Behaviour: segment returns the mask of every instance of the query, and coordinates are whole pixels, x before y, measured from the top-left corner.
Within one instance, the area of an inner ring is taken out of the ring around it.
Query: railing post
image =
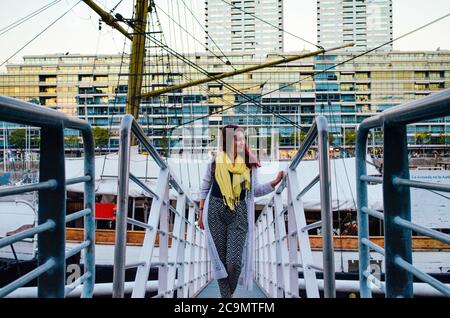
[[[277,263],[281,265],[277,265],[277,281],[283,288],[278,294],[279,297],[287,297],[288,292],[289,288],[289,283],[288,270],[286,270],[286,264],[288,264],[288,251],[284,213],[280,215],[283,210],[283,205],[281,195],[276,193],[274,196],[274,202],[275,224],[276,231],[277,253]]]
[[[278,253],[277,247],[277,243],[275,237],[275,228],[273,216],[274,215],[273,206],[269,205],[267,208],[266,214],[268,237],[270,263],[269,267],[269,281],[270,287],[269,292],[271,297],[277,297],[278,290],[278,286],[276,285],[277,279],[277,265],[276,265]]]
[[[163,264],[158,271],[158,294],[165,295],[168,289],[168,277],[169,267],[168,263],[169,257],[169,225],[168,221],[169,215],[169,207],[170,203],[169,198],[169,184],[167,184],[166,190],[162,199],[163,203],[162,208],[160,212],[159,223],[159,229],[161,230],[159,234],[159,262]],[[174,242],[173,237],[171,242]],[[149,261],[151,264],[151,258]],[[167,177],[170,178],[169,174]]]
[[[321,218],[322,220],[323,256],[324,291],[324,298],[336,298],[335,285],[335,267],[334,256],[333,233],[333,218],[331,202],[331,185],[329,159],[329,148],[327,123],[324,117],[320,116],[315,120],[317,121],[318,137],[320,181]]]
[[[41,128],[40,167],[39,181],[43,182],[53,178],[57,183],[56,189],[51,189],[39,190],[38,224],[42,224],[50,220],[55,221],[55,228],[50,231],[46,231],[38,234],[38,262],[40,266],[52,258],[55,262],[55,266],[48,271],[42,274],[38,279],[38,297],[52,297],[63,298],[65,294],[65,229],[65,213],[66,207],[64,145],[63,125],[55,127],[45,127]]]
[[[151,264],[158,226],[162,209],[164,209],[163,203],[166,198],[166,192],[168,191],[169,183],[169,168],[161,169],[157,181],[158,187],[156,193],[158,197],[153,197],[149,217],[148,224],[152,229],[145,229],[145,235],[142,250],[139,261],[141,263],[145,263],[145,265],[139,267],[136,274],[135,285],[132,294],[132,298],[144,298],[146,291],[146,286],[151,266]]]
[[[271,261],[270,252],[270,248],[268,240],[268,236],[269,230],[267,227],[267,205],[262,212],[260,225],[261,229],[262,250],[263,258],[263,272],[262,270],[263,279],[261,283],[265,290],[269,291],[270,286],[270,282],[269,278],[270,274],[270,259]]]
[[[291,297],[299,297],[299,289],[298,268],[292,264],[299,264],[298,255],[298,241],[296,235],[292,235],[297,229],[296,223],[295,212],[293,206],[293,201],[296,198],[292,198],[292,192],[288,189],[292,186],[288,180],[287,184],[288,212],[288,232],[289,260],[289,282]]]
[[[169,291],[167,295],[169,297],[173,297],[174,292],[173,291],[176,285],[175,280],[179,258],[180,251],[183,243],[179,240],[184,239],[184,231],[183,229],[185,224],[182,218],[185,214],[186,202],[186,194],[178,194],[177,200],[177,204],[176,209],[179,214],[175,214],[175,220],[173,228],[172,244],[171,244],[169,252],[169,262],[174,262],[174,266],[170,267],[169,269],[167,281],[168,281],[168,289]],[[182,267],[180,267],[179,273],[182,271]],[[180,279],[178,283],[181,283]],[[177,238],[173,237],[176,236]],[[181,275],[179,274],[178,277]]]
[[[264,265],[265,267],[264,259],[265,261],[264,241],[262,235],[263,235],[262,226],[262,222],[260,218],[256,223],[255,230],[255,238],[256,242],[255,246],[257,246],[256,252],[255,255],[255,278],[257,281],[259,285],[263,286],[264,278]]]
[[[119,151],[118,170],[118,192],[116,216],[116,225],[114,259],[113,287],[112,298],[124,298],[125,269],[126,255],[127,218],[128,212],[129,179],[130,169],[130,153],[131,129],[132,119],[125,117],[121,125]]]
[[[84,201],[84,209],[91,209],[91,213],[84,217],[84,223],[85,231],[84,236],[86,241],[90,241],[90,245],[84,250],[85,262],[84,273],[90,272],[90,277],[83,283],[83,289],[82,298],[92,297],[95,283],[95,167],[94,144],[91,128],[82,131],[84,150],[84,174],[90,176],[92,180],[85,182]]]
[[[288,179],[289,187],[288,189],[291,193],[292,202],[293,206],[292,206],[294,214],[297,233],[297,237],[299,244],[305,284],[306,292],[308,298],[320,298],[317,278],[315,271],[311,266],[313,263],[313,258],[309,238],[309,234],[307,230],[303,230],[306,226],[306,220],[302,201],[301,197],[297,197],[298,191],[301,189],[296,170],[288,169]]]
[[[405,220],[411,221],[410,192],[409,187],[398,187],[393,184],[393,179],[397,177],[409,179],[409,172],[406,125],[396,126],[384,123],[384,163],[383,186],[384,210],[385,247],[386,281],[386,297],[402,297],[409,298],[413,296],[413,285],[412,274],[399,267],[395,262],[395,257],[399,256],[408,263],[412,263],[412,249],[411,230],[397,225],[393,220],[397,216]]]
[[[355,160],[356,164],[356,174],[357,204],[358,234],[359,271],[360,289],[360,298],[372,298],[372,292],[367,278],[363,272],[370,271],[370,256],[369,247],[361,242],[365,239],[369,239],[368,214],[362,212],[362,208],[368,206],[367,193],[367,183],[361,180],[361,176],[367,174],[366,160],[367,140],[368,130],[363,128],[360,126],[358,129],[356,144],[356,156]]]
[[[187,232],[187,236],[185,244],[184,257],[185,261],[184,268],[182,279],[183,284],[182,291],[182,298],[188,298],[192,293],[192,286],[190,282],[191,278],[191,270],[193,267],[192,262],[193,242],[195,227],[194,220],[195,222],[195,208],[193,205],[189,205],[188,217]]]
[[[195,230],[195,236],[194,257],[194,272],[193,276],[194,282],[194,293],[196,293],[200,288],[201,287],[200,283],[200,279],[201,265],[200,261],[201,249],[200,250],[201,244],[201,231],[200,229],[196,227]]]
[[[203,286],[206,284],[207,280],[206,281],[207,267],[206,262],[207,252],[206,243],[207,245],[207,240],[206,235],[204,231],[202,231],[201,234],[202,235],[201,240],[201,244],[202,248],[201,257],[202,264],[201,266],[202,270],[201,275],[201,286]]]

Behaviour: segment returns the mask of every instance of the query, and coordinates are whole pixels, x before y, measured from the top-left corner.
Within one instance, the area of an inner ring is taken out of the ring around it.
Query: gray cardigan
[[[248,229],[247,238],[244,247],[242,272],[240,276],[239,283],[248,289],[252,289],[253,283],[254,238],[254,230],[255,216],[254,197],[264,196],[274,190],[270,183],[260,184],[258,181],[256,168],[252,168],[251,179],[251,188],[246,198],[248,217]],[[203,223],[204,225],[208,243],[208,249],[212,265],[212,270],[214,279],[220,279],[228,276],[225,266],[220,260],[208,226],[208,212],[209,198],[213,179],[211,175],[211,163],[209,163],[207,167],[206,172],[202,181],[200,189],[200,199],[205,199],[203,218]]]

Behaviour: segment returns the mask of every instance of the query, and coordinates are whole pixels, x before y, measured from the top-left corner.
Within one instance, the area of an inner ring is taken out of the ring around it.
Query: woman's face
[[[236,144],[236,149],[238,154],[240,154],[244,153],[245,147],[245,137],[243,132],[239,130],[235,132]]]

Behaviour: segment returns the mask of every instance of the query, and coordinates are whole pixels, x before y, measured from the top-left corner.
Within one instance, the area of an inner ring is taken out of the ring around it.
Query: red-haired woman
[[[225,298],[232,298],[238,282],[248,289],[252,288],[253,279],[252,272],[254,245],[254,197],[262,196],[272,192],[277,184],[282,180],[284,174],[281,170],[274,180],[265,184],[259,184],[256,170],[260,165],[257,159],[249,150],[243,129],[235,125],[228,125],[222,128],[221,141],[221,150],[209,165],[202,182],[200,200],[199,227],[206,230],[209,251],[212,264],[213,277],[218,280],[221,296]]]

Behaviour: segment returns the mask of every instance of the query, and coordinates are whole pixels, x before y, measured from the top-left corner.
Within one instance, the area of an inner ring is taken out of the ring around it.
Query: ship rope
[[[0,36],[10,31],[24,23],[30,20],[34,17],[45,11],[60,2],[62,1],[60,0],[55,0],[43,6],[38,9],[19,19],[6,26],[1,29],[0,30]]]
[[[49,29],[61,19],[74,8],[80,3],[83,1],[81,0],[77,2],[71,7],[67,10],[61,15],[44,28],[43,30],[38,33],[31,39],[21,47],[17,50],[0,64],[0,67],[7,63],[10,59],[14,57],[25,48],[35,40]]]

